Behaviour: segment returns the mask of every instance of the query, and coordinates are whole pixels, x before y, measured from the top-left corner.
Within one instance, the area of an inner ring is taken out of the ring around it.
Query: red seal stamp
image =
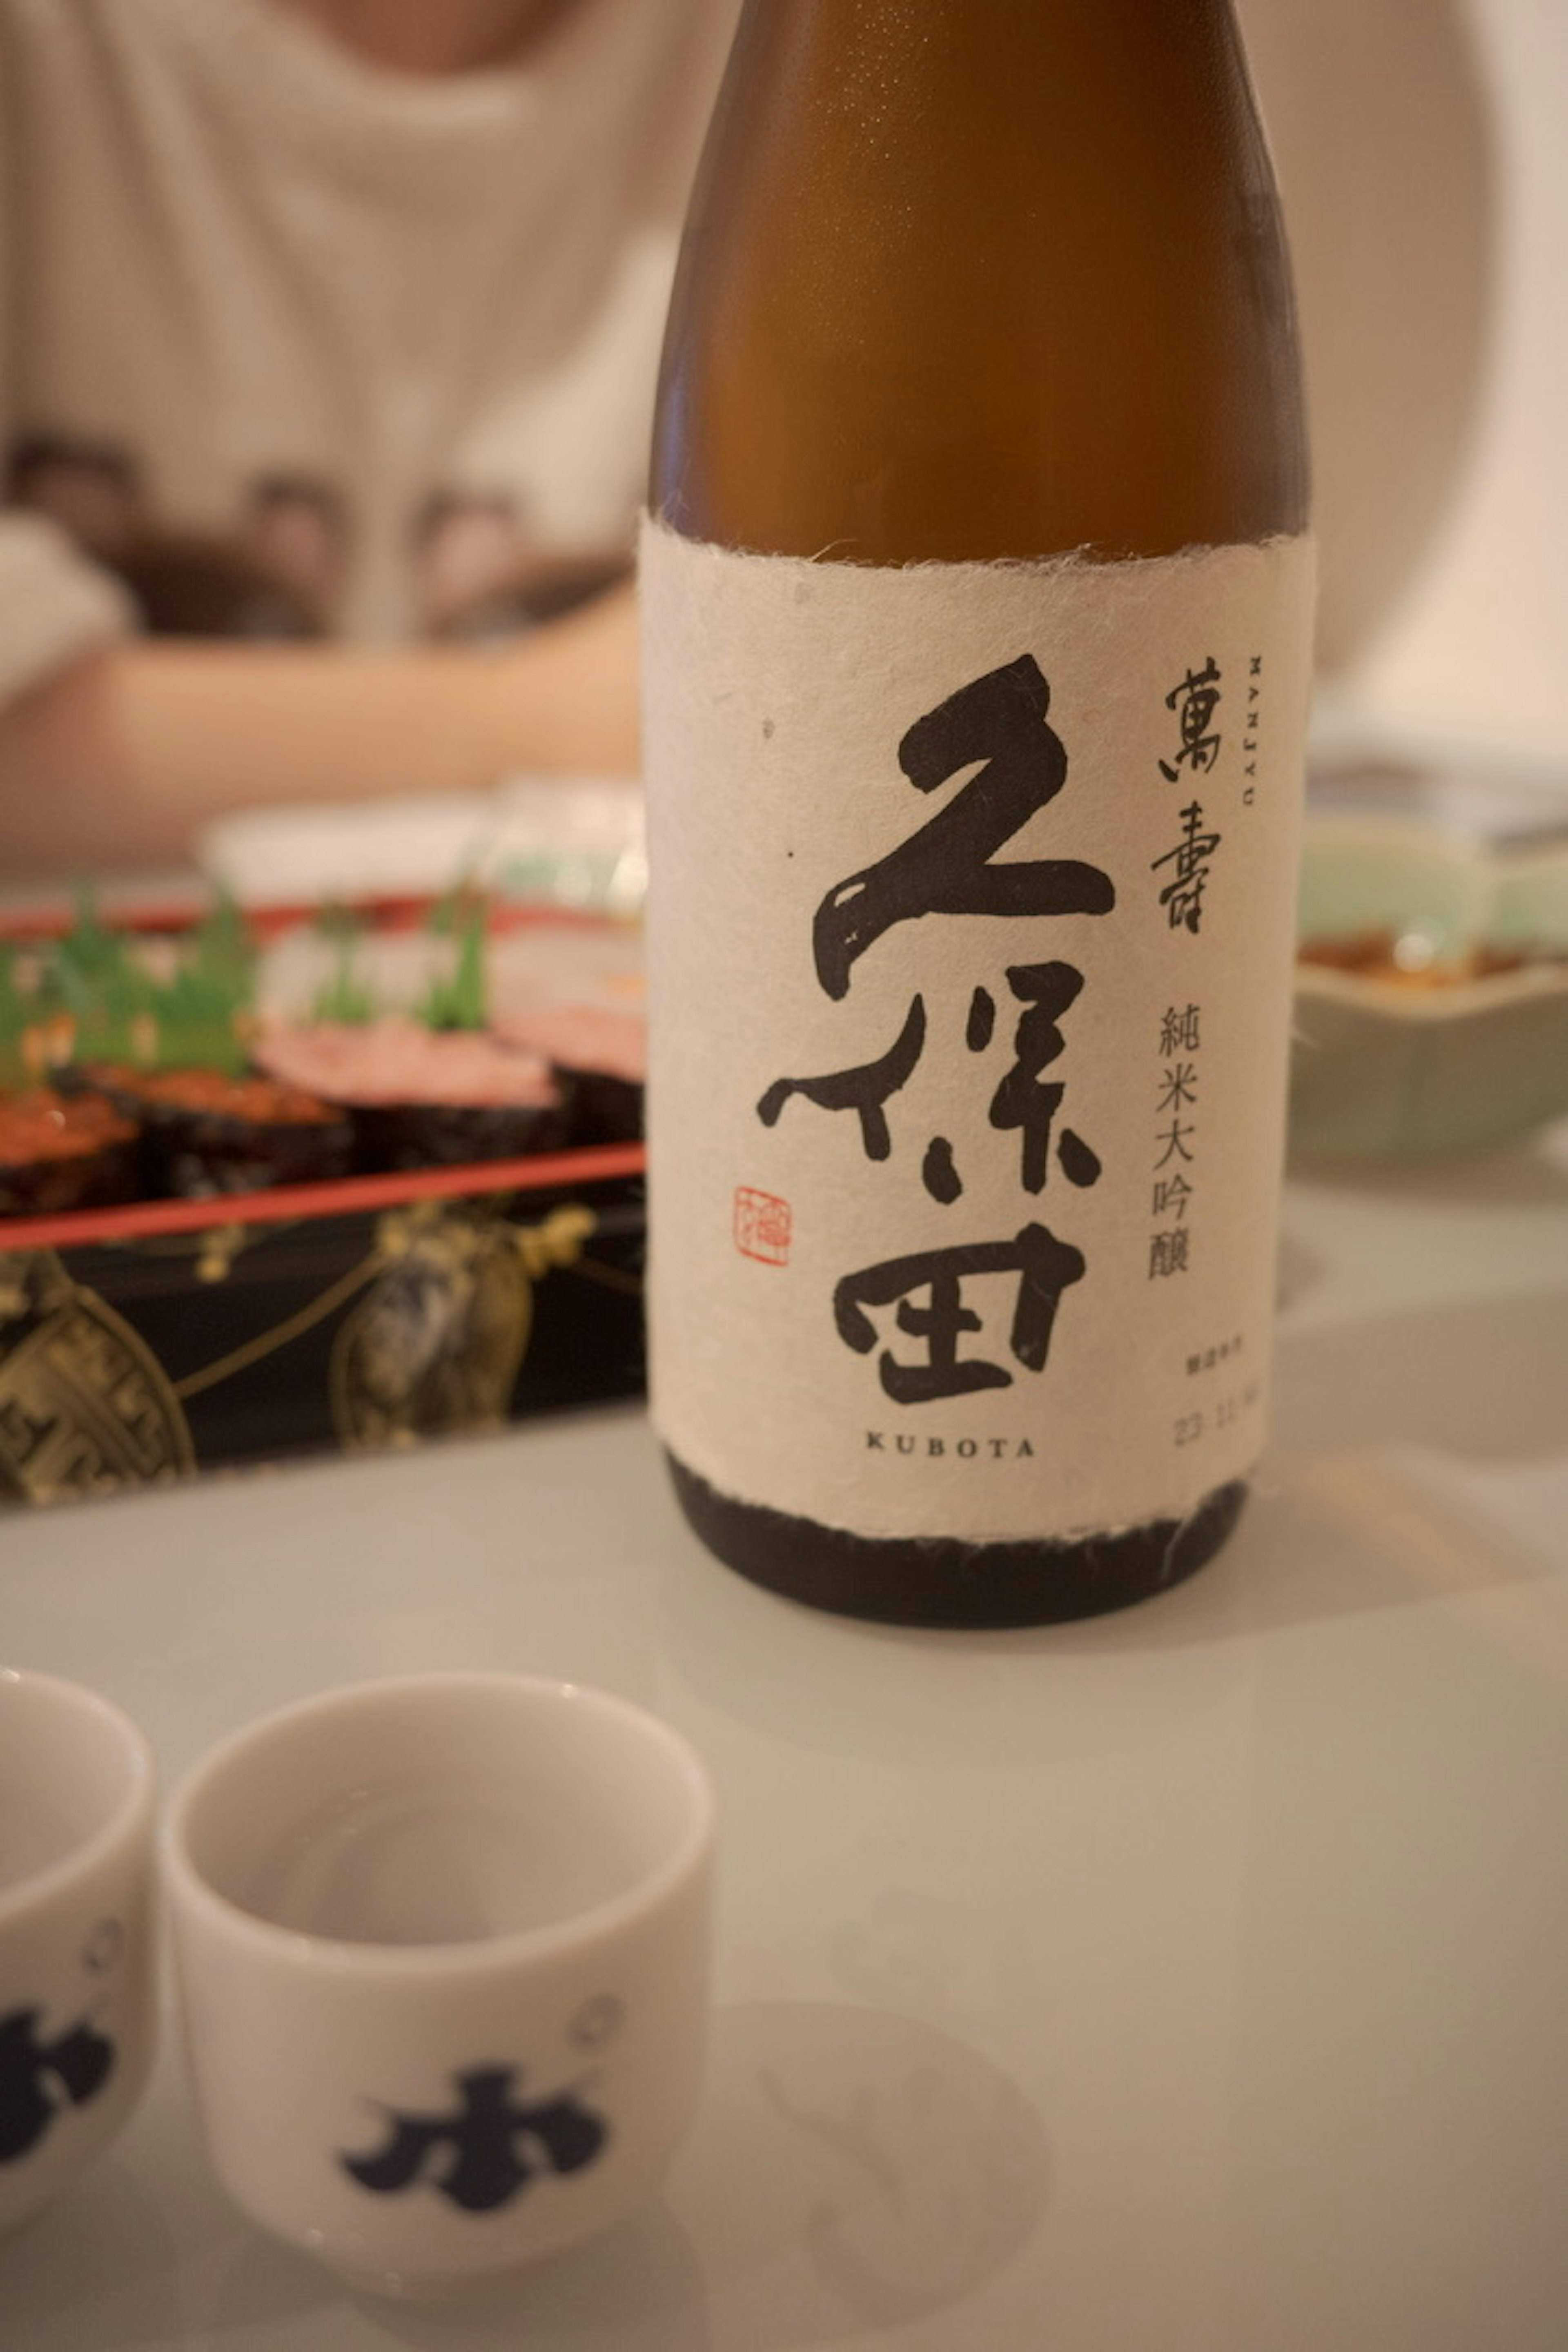
[[[735,1192],[733,1227],[736,1248],[742,1254],[761,1263],[783,1266],[788,1263],[793,1215],[788,1202],[759,1191],[741,1186]]]

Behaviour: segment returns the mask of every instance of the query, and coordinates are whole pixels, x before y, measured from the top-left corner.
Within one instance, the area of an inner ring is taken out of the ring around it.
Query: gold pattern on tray
[[[374,1255],[367,1257],[294,1314],[241,1344],[226,1355],[175,1383],[175,1393],[184,1401],[225,1382],[283,1349],[333,1314],[344,1302],[375,1276],[377,1262]]]
[[[250,1236],[243,1223],[233,1222],[210,1228],[200,1236],[201,1246],[195,1265],[196,1279],[204,1285],[227,1281],[236,1259],[248,1244]]]
[[[574,1265],[597,1223],[593,1212],[580,1205],[559,1208],[538,1225],[516,1227],[494,1210],[469,1203],[426,1201],[384,1214],[378,1223],[376,1249],[382,1270],[335,1337],[330,1379],[333,1427],[345,1452],[412,1444],[427,1435],[500,1429],[506,1422],[510,1396],[533,1327],[533,1286],[551,1271]]]
[[[146,1344],[97,1293],[73,1280],[55,1251],[0,1252],[0,1495],[37,1502],[108,1493],[129,1485],[163,1484],[191,1474],[195,1461],[183,1411],[164,1373]]]

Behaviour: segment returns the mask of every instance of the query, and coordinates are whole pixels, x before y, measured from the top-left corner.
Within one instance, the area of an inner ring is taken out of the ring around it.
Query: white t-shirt
[[[331,634],[374,643],[461,633],[553,606],[626,557],[644,479],[654,379],[679,222],[738,0],[581,0],[513,66],[448,79],[415,80],[368,66],[269,0],[0,0],[0,695],[10,694],[140,614],[174,630],[257,635]]]

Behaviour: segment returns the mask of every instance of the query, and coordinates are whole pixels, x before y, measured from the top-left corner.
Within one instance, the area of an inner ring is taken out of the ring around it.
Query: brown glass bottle
[[[711,547],[864,568],[1035,562],[1067,553],[1103,566],[1296,537],[1306,530],[1307,478],[1299,363],[1279,208],[1228,0],[752,0],[743,16],[695,194],[671,311],[657,420],[650,508],[668,531]],[[733,1495],[670,1453],[677,1492],[692,1526],[721,1559],[762,1583],[832,1611],[908,1622],[998,1625],[1065,1619],[1134,1602],[1210,1559],[1235,1524],[1246,1487],[1228,1478],[1180,1515],[1066,1541],[1052,1534],[978,1541],[933,1523],[921,1537],[885,1537]],[[655,996],[655,1023],[693,1018]],[[660,1249],[658,1151],[653,1178],[654,1251]]]

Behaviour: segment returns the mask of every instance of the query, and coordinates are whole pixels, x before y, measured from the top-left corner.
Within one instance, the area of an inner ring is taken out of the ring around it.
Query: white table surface
[[[321,1465],[0,1523],[0,1653],[98,1685],[142,1720],[170,1776],[243,1717],[334,1681],[434,1665],[508,1664],[600,1682],[660,1709],[709,1757],[724,1811],[717,2011],[701,2119],[659,2208],[480,2308],[433,2315],[363,2302],[237,2219],[206,2174],[172,2034],[151,2094],[118,2151],[0,2254],[0,2352],[364,2352],[376,2346],[637,2352],[1563,2352],[1568,2319],[1568,1129],[1532,1149],[1468,1166],[1292,1183],[1276,1444],[1240,1537],[1202,1577],[1137,1612],[1045,1633],[947,1637],[858,1627],[796,1611],[712,1566],[679,1522],[641,1415],[609,1412],[377,1465]]]

